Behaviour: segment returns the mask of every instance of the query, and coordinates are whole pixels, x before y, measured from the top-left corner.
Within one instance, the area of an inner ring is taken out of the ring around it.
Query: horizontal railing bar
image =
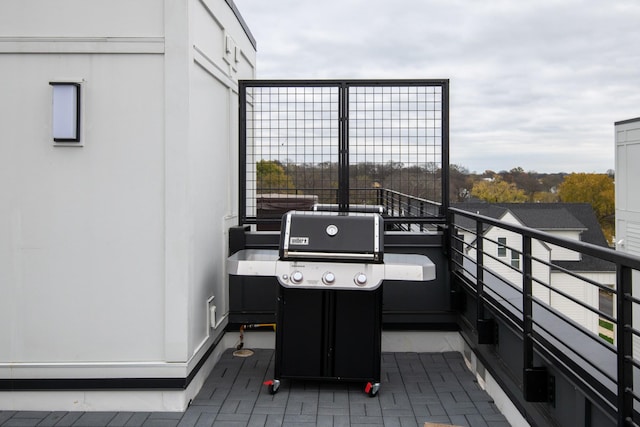
[[[450,212],[473,219],[511,231],[519,234],[550,243],[572,250],[596,257],[610,262],[623,264],[636,270],[640,270],[640,257],[629,254],[616,251],[596,245],[553,235],[553,234],[527,227],[505,223],[490,217],[485,216],[469,212],[456,208],[449,208]]]

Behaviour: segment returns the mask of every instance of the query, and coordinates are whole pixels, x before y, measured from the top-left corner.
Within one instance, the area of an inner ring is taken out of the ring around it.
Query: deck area
[[[224,353],[195,399],[184,413],[114,412],[24,412],[0,411],[0,427],[21,426],[141,426],[145,427],[262,426],[383,426],[422,427],[426,422],[475,427],[509,427],[508,423],[487,393],[480,388],[459,352],[427,353],[404,352],[398,353],[385,352],[382,356],[382,386],[377,396],[371,397],[364,393],[362,384],[283,380],[278,392],[272,396],[262,383],[273,376],[274,351],[270,349],[257,349],[251,357],[235,357],[231,349]]]

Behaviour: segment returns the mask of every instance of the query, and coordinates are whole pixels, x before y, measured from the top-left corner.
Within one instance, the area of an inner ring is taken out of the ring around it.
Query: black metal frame
[[[349,96],[350,88],[365,87],[408,87],[425,86],[441,88],[441,98],[440,155],[439,162],[441,170],[440,202],[422,199],[422,208],[411,207],[402,219],[390,215],[387,224],[418,224],[419,229],[424,230],[424,224],[445,224],[449,199],[449,81],[445,79],[425,79],[421,80],[239,80],[239,174],[240,178],[239,193],[239,225],[258,223],[257,218],[251,217],[247,214],[247,123],[248,117],[247,106],[249,102],[247,88],[338,88],[338,151],[339,159],[337,201],[338,211],[348,211],[353,203],[350,199],[350,178],[349,173],[350,159]],[[413,229],[408,225],[403,229]],[[425,204],[431,206],[425,210]],[[438,211],[434,216],[434,209]],[[279,222],[276,218],[273,223]]]

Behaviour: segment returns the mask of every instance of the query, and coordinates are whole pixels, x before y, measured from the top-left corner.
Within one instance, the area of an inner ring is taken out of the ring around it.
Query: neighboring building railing
[[[640,269],[640,258],[609,249],[509,223],[451,207],[451,248],[450,259],[452,276],[463,292],[475,299],[475,306],[462,309],[462,315],[477,334],[478,344],[488,344],[512,371],[522,384],[522,396],[526,402],[547,402],[549,412],[561,411],[559,399],[568,397],[556,395],[557,381],[561,377],[578,389],[592,405],[615,419],[618,426],[639,424],[640,385],[633,384],[640,380],[640,330],[634,317],[640,301],[634,294],[634,279]],[[612,291],[606,275],[571,270],[544,254],[552,252],[543,248],[566,252],[568,257],[592,257],[614,265],[612,310],[602,307],[599,301]],[[501,354],[499,328],[506,328],[521,339],[521,361],[513,361],[514,354]],[[600,335],[599,328],[613,331],[612,336]],[[495,238],[496,235],[508,235],[509,238]]]

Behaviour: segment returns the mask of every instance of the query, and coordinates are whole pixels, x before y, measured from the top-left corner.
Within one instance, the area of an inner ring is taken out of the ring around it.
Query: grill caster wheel
[[[365,393],[367,393],[370,397],[374,397],[377,395],[380,388],[380,383],[372,383],[368,382],[365,388]]]
[[[278,380],[272,380],[264,382],[264,385],[267,385],[269,394],[273,395],[276,394],[280,386],[280,381]]]

